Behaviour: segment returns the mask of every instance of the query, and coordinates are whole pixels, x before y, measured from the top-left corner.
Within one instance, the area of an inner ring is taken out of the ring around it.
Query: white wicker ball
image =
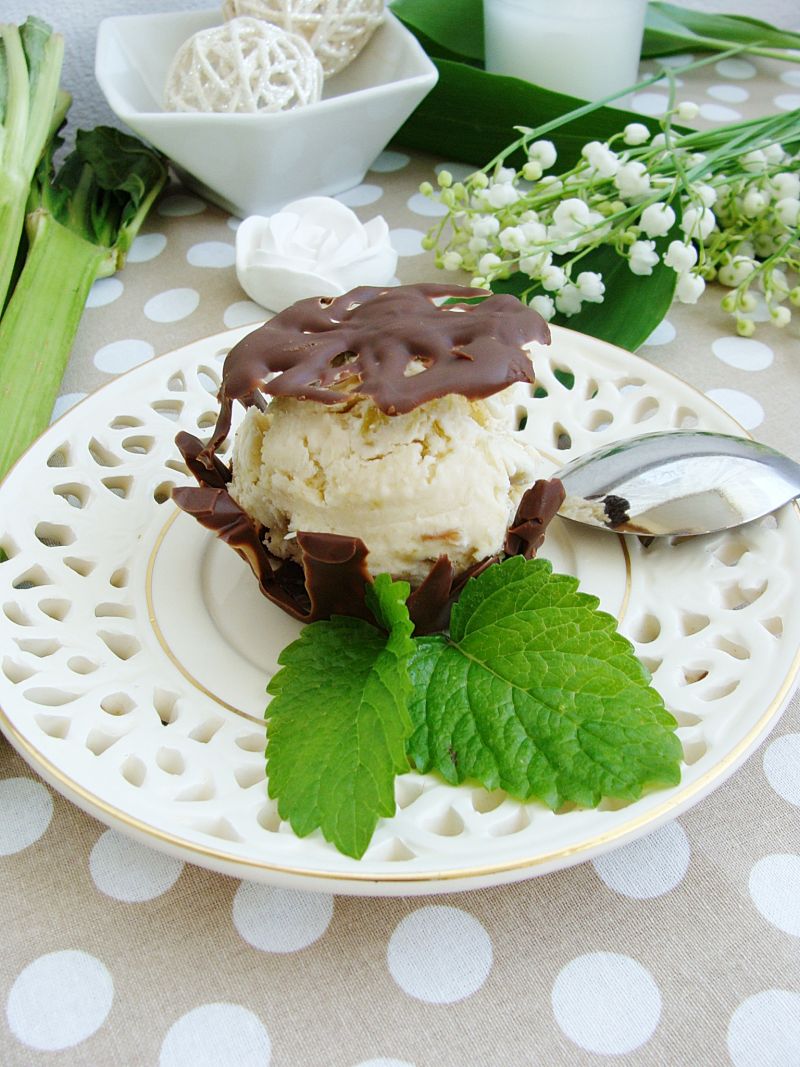
[[[243,16],[259,18],[304,37],[309,43],[322,65],[325,76],[335,74],[349,64],[368,42],[373,32],[382,21],[384,12],[384,0],[223,0],[223,16],[227,19]]]
[[[164,94],[166,111],[245,113],[282,111],[318,101],[321,95],[323,76],[321,65],[304,38],[258,19],[242,17],[194,34],[178,50],[168,72]]]

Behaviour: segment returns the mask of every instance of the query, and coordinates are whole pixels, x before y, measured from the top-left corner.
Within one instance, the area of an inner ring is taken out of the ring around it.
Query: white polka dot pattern
[[[772,364],[774,357],[773,350],[765,343],[752,339],[731,336],[717,339],[712,344],[712,350],[715,356],[724,363],[739,370],[754,371],[764,370]]]
[[[642,114],[654,116],[658,116],[664,114],[668,105],[668,97],[660,93],[646,92],[641,92],[634,95],[631,102],[632,109]]]
[[[224,310],[223,319],[225,327],[230,329],[252,323],[256,324],[264,321],[266,317],[265,309],[253,301],[245,300],[230,305]]]
[[[687,53],[676,54],[658,57],[656,61],[660,67],[679,67],[684,66],[694,61],[695,56]]]
[[[28,778],[7,778],[0,781],[0,856],[7,856],[23,850],[41,838],[50,824],[53,812],[53,803],[51,795],[45,786]]]
[[[79,950],[65,950],[46,954],[34,960],[19,974],[11,988],[6,1005],[8,1024],[17,1040],[32,1048],[43,1051],[57,1051],[77,1045],[97,1031],[104,1022],[111,1008],[114,994],[113,979],[104,964],[94,956]]]
[[[747,998],[735,1011],[730,1021],[727,1037],[728,1051],[735,1067],[791,1067],[798,1062],[797,1052],[800,1047],[800,993],[781,989],[770,989]]]
[[[446,162],[435,165],[434,170],[437,175],[442,171],[446,171],[450,173],[454,181],[463,181],[468,177],[475,172],[475,167],[470,165],[459,162]]]
[[[134,339],[125,339],[107,344],[96,351],[94,358],[94,363],[97,369],[106,373],[116,375],[131,369],[151,359],[155,353],[152,345],[146,341]]]
[[[151,233],[147,234],[141,234],[135,238],[127,256],[127,263],[139,263],[150,262],[159,256],[165,249],[167,242],[166,235],[159,233]]]
[[[184,287],[167,290],[149,299],[144,306],[144,315],[152,321],[160,323],[169,323],[179,321],[191,315],[198,307],[200,300],[200,294],[193,288]]]
[[[187,252],[187,262],[192,266],[203,268],[224,268],[232,266],[235,261],[235,246],[232,242],[210,241],[193,245]]]
[[[383,194],[383,189],[379,186],[373,184],[363,183],[337,195],[335,198],[346,206],[353,208],[372,204],[379,200]]]
[[[124,285],[117,276],[106,278],[99,278],[93,284],[87,297],[86,308],[98,308],[110,304],[119,298],[124,290]]]
[[[644,347],[665,345],[671,343],[675,338],[676,334],[676,330],[673,324],[667,319],[663,319],[643,343]]]
[[[233,922],[241,937],[255,948],[272,953],[291,953],[308,947],[325,933],[333,915],[333,899],[330,895],[280,889],[242,882],[235,895],[233,905]]]
[[[108,830],[101,835],[90,853],[90,870],[93,881],[98,890],[114,899],[129,903],[139,903],[153,899],[168,891],[175,884],[184,866],[181,861],[148,847],[112,830]]]
[[[748,80],[756,76],[757,70],[755,66],[749,60],[736,58],[727,58],[716,63],[715,68],[718,74],[725,78],[740,80]]]
[[[706,396],[725,410],[747,430],[752,430],[760,426],[764,419],[764,410],[756,399],[738,390],[726,388],[714,388],[706,391]]]
[[[408,209],[414,213],[422,216],[435,217],[441,217],[447,214],[447,208],[436,199],[426,196],[421,193],[415,193],[407,202]]]
[[[390,230],[390,239],[393,247],[401,257],[407,257],[420,255],[424,250],[422,246],[422,241],[425,235],[423,231],[411,228],[399,228]]]
[[[408,165],[410,161],[410,157],[404,153],[388,150],[384,150],[372,163],[370,169],[375,172],[380,173],[388,173],[400,170]]]
[[[158,214],[167,217],[182,217],[195,215],[204,212],[207,207],[206,203],[198,197],[179,193],[161,199],[157,206]]]
[[[707,94],[718,101],[725,103],[741,103],[745,101],[749,98],[749,91],[738,85],[721,84],[711,86],[706,90]]]
[[[448,1004],[471,996],[482,986],[491,969],[493,956],[492,945],[488,934],[479,921],[467,912],[457,908],[439,905],[421,907],[404,918],[392,934],[388,949],[388,964],[391,975],[403,991],[412,997],[432,1004]]]
[[[699,114],[704,118],[713,122],[726,123],[731,123],[741,119],[743,115],[738,111],[722,104],[712,103],[702,103],[699,108]]]
[[[51,423],[58,418],[87,395],[82,392],[74,392],[72,393],[66,393],[62,394],[56,398],[51,415]]]
[[[668,824],[648,836],[593,860],[595,870],[606,886],[623,896],[638,899],[647,899],[668,893],[682,881],[688,869],[690,857],[689,841],[681,826],[676,822]]]
[[[764,771],[769,783],[778,795],[791,804],[800,807],[800,733],[790,733],[773,741],[766,750],[763,760]]]
[[[565,966],[557,976],[552,993],[552,1005],[556,1022],[567,1037],[584,1050],[604,1055],[621,1055],[637,1049],[651,1038],[659,1022],[661,1011],[661,997],[656,983],[648,970],[629,956],[607,952],[595,952],[578,957]]]
[[[170,1028],[161,1047],[159,1067],[268,1067],[271,1059],[271,1042],[266,1028],[255,1014],[242,1006],[230,1003],[213,1003],[201,1005],[182,1016]]]
[[[758,861],[752,869],[749,880],[749,891],[754,904],[765,919],[780,930],[796,937],[800,937],[800,855],[786,854],[768,855]]]

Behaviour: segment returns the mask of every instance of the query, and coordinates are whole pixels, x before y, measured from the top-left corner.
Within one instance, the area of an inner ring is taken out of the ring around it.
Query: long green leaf
[[[439,71],[439,81],[396,135],[396,143],[436,155],[440,158],[483,166],[518,136],[515,128],[521,126],[533,127],[558,119],[583,103],[577,98],[547,90],[516,78],[487,73],[462,63],[433,59]],[[571,167],[579,157],[581,149],[588,141],[605,139],[618,132],[630,121],[643,122],[655,133],[659,128],[657,122],[639,114],[611,107],[600,107],[560,128],[556,137],[560,166]]]
[[[724,50],[733,45],[740,45],[745,48],[800,49],[800,33],[780,29],[764,21],[747,16],[707,14],[657,0],[653,0],[648,6],[647,20],[641,55],[645,58],[690,50]]]
[[[390,5],[392,12],[417,35],[422,35],[439,48],[462,59],[483,61],[484,55],[483,20],[483,0],[394,0]],[[440,51],[432,52],[426,48],[429,54],[443,55]]]

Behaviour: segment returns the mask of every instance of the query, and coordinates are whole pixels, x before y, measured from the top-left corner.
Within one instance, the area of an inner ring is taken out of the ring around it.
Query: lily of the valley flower
[[[634,242],[630,249],[629,258],[629,266],[632,273],[641,276],[647,276],[652,274],[653,268],[659,261],[659,256],[655,249],[655,242],[639,240]]]
[[[698,105],[686,103],[673,106],[660,121],[661,132],[652,137],[644,123],[631,123],[605,140],[584,144],[579,157],[559,173],[544,174],[558,159],[552,142],[535,139],[538,131],[520,128],[522,136],[465,181],[454,181],[449,173],[439,196],[446,213],[425,238],[424,247],[437,250],[436,265],[471,273],[474,287],[493,287],[495,282],[518,276],[522,298],[546,318],[578,316],[585,304],[602,303],[608,295],[603,274],[580,269],[597,261],[595,252],[612,250],[636,277],[657,274],[680,302],[692,304],[700,299],[708,282],[716,281],[732,290],[722,299],[721,308],[734,316],[737,331],[748,337],[755,327],[751,315],[759,301],[766,306],[769,321],[780,328],[792,320],[792,307],[800,307],[800,286],[797,281],[800,258],[800,154],[796,149],[797,111],[724,128],[731,141],[721,140],[720,131],[687,133],[674,128],[673,120],[695,116]],[[623,275],[611,274],[610,295],[627,294]],[[559,120],[562,124],[584,113],[578,109]],[[518,171],[507,165],[524,152]],[[424,182],[421,191],[433,196],[433,185]]]
[[[309,197],[289,204],[279,212],[268,217],[253,215],[243,220],[236,233],[236,270],[239,283],[251,299],[269,310],[277,312],[298,300],[315,296],[338,296],[359,285],[386,285],[393,278],[397,262],[397,252],[392,247],[386,222],[380,215],[364,225],[350,209],[337,200],[326,197]]]

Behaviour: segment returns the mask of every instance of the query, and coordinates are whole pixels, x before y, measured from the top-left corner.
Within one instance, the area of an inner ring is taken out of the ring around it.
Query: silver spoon
[[[800,494],[800,465],[772,448],[749,439],[702,431],[668,431],[642,435],[610,444],[574,460],[556,472],[567,494],[559,514],[572,520],[616,532],[647,536],[698,535],[728,529],[767,515]]]

